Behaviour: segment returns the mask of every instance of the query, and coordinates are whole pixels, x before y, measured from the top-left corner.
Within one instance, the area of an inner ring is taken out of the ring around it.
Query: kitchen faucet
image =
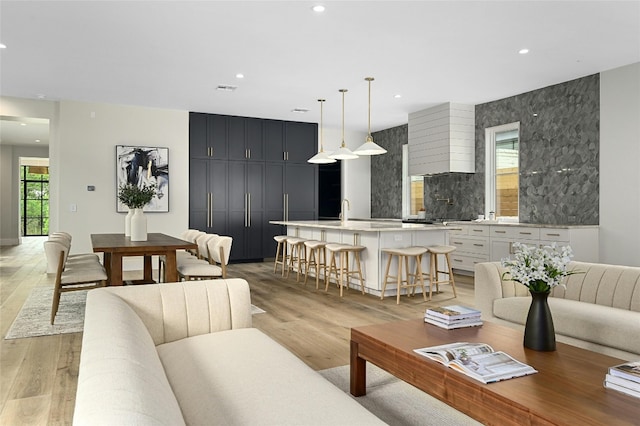
[[[346,213],[344,210],[344,205],[346,201],[347,206],[347,210],[350,210],[350,204],[349,200],[345,198],[345,199],[342,200],[341,205],[341,210],[339,218],[340,218],[341,222],[345,222],[347,220]]]

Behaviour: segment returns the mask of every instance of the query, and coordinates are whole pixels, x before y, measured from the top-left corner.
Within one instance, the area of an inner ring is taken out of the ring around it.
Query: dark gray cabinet
[[[228,167],[229,227],[228,235],[233,237],[233,248],[231,254],[231,260],[259,259],[263,257],[264,197],[264,162],[229,161]]]
[[[267,216],[264,239],[265,252],[275,253],[276,243],[272,238],[285,232],[284,226],[268,224],[271,220],[315,220],[318,216],[318,197],[317,193],[318,181],[318,171],[317,166],[310,164],[279,162],[281,163],[267,163],[265,170],[265,182],[268,194],[265,204],[265,212]]]
[[[227,142],[227,133],[228,121],[227,117],[223,116],[199,113],[190,113],[189,122],[189,140],[190,158],[228,159]]]
[[[291,122],[272,120],[266,120],[264,125],[265,129],[265,143],[266,155],[265,159],[268,161],[277,162],[283,161],[297,163],[307,163],[307,160],[317,153],[317,125],[314,123],[307,123]]]
[[[229,153],[228,158],[231,160],[252,160],[257,161],[264,160],[264,145],[263,120],[255,119],[249,119],[242,117],[229,117],[228,124],[228,136],[227,140]]]
[[[238,261],[255,260],[274,257],[275,243],[272,236],[285,232],[283,227],[269,224],[269,220],[312,220],[317,218],[318,167],[307,163],[307,159],[314,155],[317,147],[317,125],[313,123],[302,123],[197,113],[190,113],[190,228],[233,236],[231,260]]]
[[[205,232],[226,235],[228,231],[228,190],[227,186],[228,178],[228,166],[226,161],[192,158],[190,162],[189,179],[190,183],[189,216],[190,228],[198,229]]]

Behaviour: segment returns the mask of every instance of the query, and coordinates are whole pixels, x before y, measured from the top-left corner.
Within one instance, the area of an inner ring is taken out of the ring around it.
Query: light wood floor
[[[285,346],[310,366],[317,370],[349,364],[349,328],[362,325],[422,317],[426,307],[452,303],[473,305],[472,277],[457,276],[458,299],[453,299],[450,286],[444,286],[431,302],[424,302],[420,296],[410,298],[403,296],[400,305],[396,305],[395,297],[388,297],[383,300],[370,295],[363,295],[351,288],[341,300],[336,286],[330,286],[328,293],[316,290],[311,278],[306,286],[296,282],[294,273],[289,279],[282,279],[279,274],[273,274],[272,262],[229,265],[228,277],[243,277],[250,283],[253,304],[265,310],[265,314],[253,315],[254,325]],[[0,425],[71,425],[73,412],[82,339],[82,333],[69,334],[0,341]],[[0,332],[4,337],[31,290],[37,286],[52,286],[53,280],[45,274],[46,264],[42,250],[43,238],[25,238],[20,246],[0,248]],[[126,272],[125,278],[130,279],[142,274],[141,272]]]

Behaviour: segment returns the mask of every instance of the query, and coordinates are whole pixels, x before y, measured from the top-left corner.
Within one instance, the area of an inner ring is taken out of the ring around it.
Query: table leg
[[[123,286],[122,273],[122,255],[119,253],[113,253],[111,256],[111,280],[110,285],[115,286]]]
[[[107,276],[107,285],[111,285],[112,276],[111,269],[111,253],[109,252],[103,252],[103,265],[105,269]]]
[[[145,255],[144,258],[144,272],[143,281],[146,283],[154,283],[152,275],[152,256],[150,255]]]
[[[350,393],[356,397],[366,395],[366,360],[358,356],[358,343],[351,340],[350,345]]]
[[[166,252],[166,262],[165,266],[166,276],[166,282],[177,282],[178,280],[177,268],[176,259],[176,250]]]

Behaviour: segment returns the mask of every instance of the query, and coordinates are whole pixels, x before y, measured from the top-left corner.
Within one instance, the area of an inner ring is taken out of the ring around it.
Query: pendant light
[[[338,160],[345,160],[358,158],[358,155],[353,153],[352,151],[347,148],[345,143],[344,136],[345,125],[344,124],[344,103],[345,93],[349,90],[345,89],[341,89],[338,91],[342,93],[342,139],[341,146],[335,151],[329,155],[329,157]]]
[[[320,148],[319,152],[308,160],[309,163],[319,164],[323,164],[334,163],[338,160],[330,158],[328,153],[324,152],[323,143],[323,104],[325,101],[325,99],[317,99],[320,104]]]
[[[368,135],[366,138],[365,143],[355,150],[354,153],[358,155],[378,155],[383,154],[387,152],[387,150],[376,144],[373,140],[371,133],[371,82],[375,79],[372,77],[366,77],[365,80],[368,81],[369,88],[368,89]]]

